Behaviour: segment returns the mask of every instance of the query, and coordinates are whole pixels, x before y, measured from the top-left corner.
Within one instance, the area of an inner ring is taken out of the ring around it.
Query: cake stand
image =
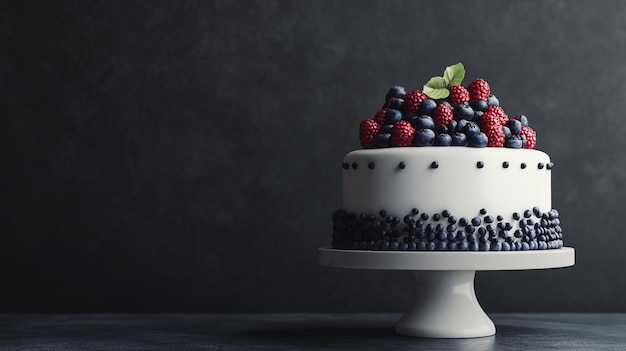
[[[320,265],[342,268],[388,270],[413,270],[417,280],[417,289],[413,303],[409,309],[398,322],[395,328],[397,334],[408,336],[435,338],[465,338],[489,336],[497,333],[494,324],[484,311],[477,300],[474,288],[475,271],[544,269],[573,266],[575,262],[575,250],[569,246],[558,249],[506,252],[445,252],[341,250],[326,248],[319,248],[318,257]]]

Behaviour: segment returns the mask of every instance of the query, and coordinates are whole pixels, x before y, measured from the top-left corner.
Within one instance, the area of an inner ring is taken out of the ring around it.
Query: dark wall
[[[626,130],[623,102],[626,96],[626,2],[615,1],[492,1],[244,1],[110,2],[106,1],[4,2],[0,14],[0,104],[2,171],[0,201],[1,311],[402,311],[408,306],[415,283],[410,272],[344,270],[318,266],[316,249],[331,242],[331,213],[341,206],[341,160],[344,154],[358,147],[358,122],[374,114],[391,84],[418,89],[432,76],[441,74],[445,66],[462,61],[467,71],[466,85],[474,77],[485,77],[509,114],[526,113],[539,136],[538,148],[549,153],[556,165],[553,171],[553,206],[559,209],[565,231],[565,244],[577,248],[577,265],[569,269],[477,273],[476,285],[479,298],[486,311],[626,311],[624,274],[626,239],[623,230]],[[496,189],[504,198],[516,196],[513,189]]]

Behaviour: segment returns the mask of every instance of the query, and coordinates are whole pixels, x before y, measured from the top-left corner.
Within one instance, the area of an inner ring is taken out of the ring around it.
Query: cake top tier
[[[534,149],[537,141],[535,132],[529,125],[526,115],[517,115],[511,118],[500,105],[498,98],[493,94],[488,83],[483,78],[476,78],[466,87],[461,85],[465,75],[464,65],[460,63],[445,68],[443,76],[431,78],[422,88],[410,91],[399,85],[391,87],[385,96],[385,103],[372,119],[366,119],[361,122],[359,131],[361,146],[367,149],[393,147],[453,146],[486,147],[500,147]]]

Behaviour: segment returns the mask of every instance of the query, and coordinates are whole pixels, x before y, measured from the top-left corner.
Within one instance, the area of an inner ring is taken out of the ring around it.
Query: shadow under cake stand
[[[324,266],[343,268],[387,270],[413,270],[417,280],[417,291],[412,305],[395,326],[395,332],[399,335],[434,338],[465,338],[489,336],[496,333],[495,325],[482,309],[476,297],[474,286],[475,271],[547,269],[573,266],[575,262],[575,250],[569,246],[558,249],[506,252],[466,252],[384,251],[344,250],[325,248],[318,248],[319,263]]]

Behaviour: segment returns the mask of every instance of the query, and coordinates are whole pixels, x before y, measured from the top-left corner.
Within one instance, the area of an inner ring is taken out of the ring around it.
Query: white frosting
[[[499,148],[448,147],[401,147],[352,151],[344,156],[344,163],[350,166],[343,170],[343,209],[355,213],[377,214],[384,209],[388,214],[402,218],[414,208],[431,215],[447,210],[458,218],[464,217],[470,219],[480,215],[480,210],[484,209],[492,216],[502,215],[505,222],[511,222],[514,229],[519,227],[511,215],[516,212],[520,214],[537,206],[543,212],[551,210],[551,175],[550,158],[546,153],[536,150]],[[431,168],[432,162],[437,162],[438,168]],[[482,162],[484,166],[480,169],[477,162]],[[508,162],[508,168],[503,167],[503,162]],[[398,167],[402,161],[405,169]],[[369,163],[373,163],[374,168],[370,170]]]

